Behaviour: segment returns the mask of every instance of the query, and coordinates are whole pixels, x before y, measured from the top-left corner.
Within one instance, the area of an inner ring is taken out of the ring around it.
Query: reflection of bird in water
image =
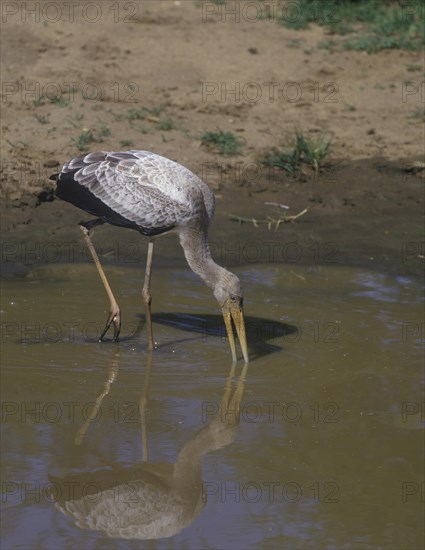
[[[206,500],[202,478],[202,461],[205,454],[229,444],[233,441],[239,421],[239,405],[242,397],[248,365],[246,363],[233,389],[235,366],[231,368],[218,414],[195,434],[183,447],[175,464],[167,463],[144,463],[130,467],[111,465],[111,468],[63,477],[49,477],[56,487],[62,487],[58,493],[64,496],[55,504],[61,511],[74,519],[79,528],[99,531],[110,537],[130,539],[152,539],[173,536],[189,525],[204,507]],[[139,403],[142,421],[142,440],[145,455],[147,448],[145,426],[145,412],[149,370],[148,366],[144,391]],[[78,433],[76,439],[77,444],[81,443],[90,424],[89,419]],[[101,395],[96,402],[97,410],[108,392],[111,382],[110,376]],[[72,496],[68,488],[72,488]]]
[[[89,235],[90,229],[105,222],[115,225],[134,229],[149,237],[149,242],[144,286],[142,294],[145,306],[148,335],[148,348],[151,352],[154,347],[151,314],[150,280],[155,236],[172,231],[177,232],[189,266],[212,290],[221,307],[226,326],[233,359],[236,360],[232,321],[236,328],[245,361],[249,361],[245,333],[242,292],[239,279],[232,273],[215,263],[211,256],[207,235],[208,227],[214,213],[215,199],[212,192],[204,182],[186,168],[168,159],[146,151],[131,150],[124,152],[95,152],[71,160],[63,166],[61,172],[51,177],[57,181],[56,195],[95,216],[94,220],[80,223],[84,238],[98,270],[110,301],[110,313],[100,339],[101,341],[113,322],[114,328],[114,339],[118,340],[121,324],[120,309],[108,282]]]

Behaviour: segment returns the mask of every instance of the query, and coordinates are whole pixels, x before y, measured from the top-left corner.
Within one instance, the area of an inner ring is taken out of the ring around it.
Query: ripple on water
[[[206,503],[197,492],[193,505],[200,514],[172,539],[159,545],[181,548],[228,547],[231,540],[236,548],[261,547],[343,547],[347,540],[357,540],[369,547],[387,547],[394,543],[387,525],[395,525],[401,539],[411,536],[405,529],[421,512],[420,500],[405,504],[399,494],[404,480],[420,486],[424,471],[420,452],[422,353],[420,348],[422,307],[418,299],[423,284],[415,279],[335,266],[254,265],[235,270],[243,281],[251,360],[244,384],[239,381],[240,424],[232,431],[210,422],[229,393],[230,352],[220,322],[220,310],[210,292],[189,270],[154,270],[152,285],[154,336],[159,345],[149,360],[141,295],[142,278],[139,270],[107,266],[108,276],[122,308],[123,336],[121,343],[95,342],[108,313],[107,298],[92,265],[76,265],[36,270],[27,276],[4,280],[2,314],[2,397],[8,408],[2,428],[8,442],[3,461],[5,479],[17,483],[47,484],[50,474],[95,476],[106,469],[119,472],[141,467],[146,446],[152,471],[166,475],[178,458],[184,475],[195,474],[194,458],[205,452],[201,477],[209,492]],[[8,495],[8,517],[3,526],[9,547],[109,546],[111,542],[94,530],[83,531],[46,499],[20,501],[20,492]],[[87,421],[96,402],[100,411],[93,421]],[[225,411],[229,423],[235,410],[235,401]],[[128,543],[115,538],[112,546],[126,548]],[[86,432],[80,445],[74,444],[78,433]],[[73,402],[75,416],[65,415]],[[272,502],[268,490],[276,488]],[[199,477],[192,484],[203,487]],[[382,502],[389,502],[382,515]]]

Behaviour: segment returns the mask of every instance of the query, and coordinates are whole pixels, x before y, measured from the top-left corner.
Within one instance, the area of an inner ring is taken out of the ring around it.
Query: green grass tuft
[[[163,119],[161,119],[157,126],[158,129],[161,130],[167,131],[175,128],[175,124],[174,123],[171,119],[167,118]]]
[[[220,154],[226,157],[229,156],[242,155],[241,149],[246,142],[239,136],[231,132],[225,132],[220,130],[215,132],[207,131],[202,134],[201,139],[202,143],[213,146]]]
[[[418,107],[408,115],[408,117],[409,119],[420,120],[423,122],[425,122],[425,106],[423,107]]]
[[[49,123],[49,115],[44,115],[36,114],[34,115],[36,119],[39,123],[44,125]]]
[[[106,126],[103,122],[100,122],[99,128],[89,129],[83,130],[81,134],[71,140],[79,151],[85,152],[88,150],[88,146],[92,143],[102,143],[106,137],[110,136],[111,132],[110,128]]]
[[[312,23],[325,27],[330,34],[347,36],[348,38],[338,43],[333,40],[322,41],[318,47],[332,49],[338,44],[344,49],[362,51],[373,53],[383,49],[399,49],[421,51],[425,44],[425,39],[423,25],[423,4],[418,0],[403,3],[399,2],[387,2],[380,0],[364,0],[360,1],[350,0],[300,0],[282,13],[278,20],[280,24],[293,29],[306,29]]]
[[[129,139],[125,139],[120,141],[120,145],[123,147],[133,147],[134,145],[133,141]]]
[[[131,108],[122,117],[130,121],[139,120],[144,120],[146,117],[147,113],[146,109],[142,108]]]
[[[76,138],[72,138],[72,140],[71,140],[75,145],[79,151],[83,152],[88,150],[88,146],[92,143],[96,141],[94,134],[92,130],[88,130],[83,132],[78,136]]]
[[[292,150],[283,151],[276,148],[269,153],[261,160],[262,164],[279,168],[292,175],[300,171],[301,164],[312,166],[317,172],[330,151],[331,145],[331,139],[321,136],[315,140],[306,138],[301,131],[297,130],[295,137],[295,143]]]

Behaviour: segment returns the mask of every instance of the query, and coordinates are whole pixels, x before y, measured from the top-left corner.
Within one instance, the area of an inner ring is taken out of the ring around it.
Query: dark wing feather
[[[127,219],[123,216],[116,212],[99,199],[85,187],[77,182],[74,178],[75,171],[71,171],[61,175],[57,180],[56,196],[74,205],[92,215],[106,222],[116,226],[138,230],[143,234],[147,236],[151,236],[158,235],[167,231],[171,230],[173,226],[169,227],[145,228]]]

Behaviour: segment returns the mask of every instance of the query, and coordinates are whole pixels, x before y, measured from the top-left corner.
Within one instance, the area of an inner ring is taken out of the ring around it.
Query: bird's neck
[[[174,479],[176,485],[180,485],[182,488],[194,486],[198,482],[202,482],[201,474],[202,462],[205,455],[210,452],[221,448],[233,441],[235,433],[234,427],[230,427],[223,424],[220,417],[216,417],[202,428],[188,441],[185,444],[181,450],[177,461],[174,467]]]
[[[180,230],[179,235],[180,242],[183,248],[188,265],[195,273],[201,277],[207,286],[214,290],[222,274],[226,270],[214,262],[212,258],[207,238],[207,233],[206,229],[195,227],[186,226]]]

